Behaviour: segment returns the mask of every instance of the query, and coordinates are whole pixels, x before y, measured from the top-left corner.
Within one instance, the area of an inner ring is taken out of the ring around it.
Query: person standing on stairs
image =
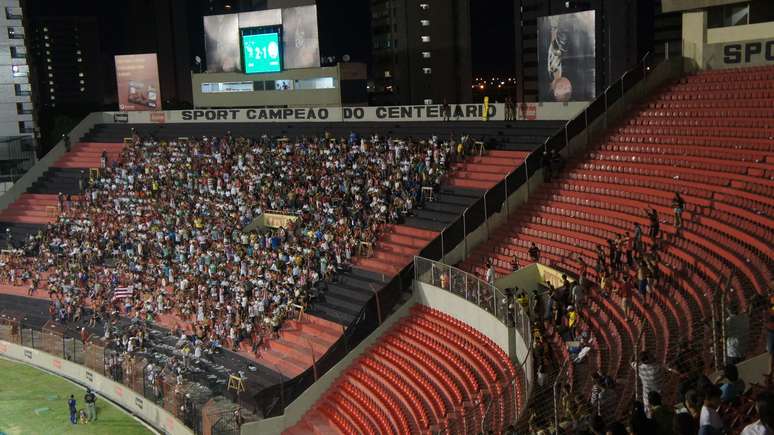
[[[642,395],[646,409],[649,405],[648,398],[649,393],[653,391],[661,393],[663,390],[665,370],[664,366],[652,360],[648,351],[640,351],[639,362],[631,361],[631,367],[637,371],[642,387]]]
[[[654,208],[645,211],[650,221],[649,226],[649,235],[651,238],[654,246],[659,237],[660,231],[660,226],[658,214],[657,210]]]
[[[486,275],[485,277],[487,282],[491,285],[494,285],[495,279],[495,269],[493,263],[491,259],[490,258],[487,262],[487,266]]]
[[[633,247],[635,252],[639,255],[641,255],[643,250],[642,241],[643,230],[639,222],[635,222],[633,240]]]
[[[536,263],[539,262],[540,258],[540,251],[538,247],[536,246],[534,242],[532,242],[530,247],[528,251],[531,259],[532,259],[532,261]]]
[[[674,210],[675,225],[678,235],[682,227],[682,214],[685,207],[685,203],[679,192],[675,192],[675,195],[672,201],[672,206]]]
[[[85,184],[86,181],[85,176],[85,171],[81,168],[78,179],[78,183],[79,195],[83,196],[84,192]]]

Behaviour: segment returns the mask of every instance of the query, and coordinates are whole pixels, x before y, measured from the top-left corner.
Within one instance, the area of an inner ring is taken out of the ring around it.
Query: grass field
[[[70,425],[67,401],[71,393],[75,396],[79,409],[85,408],[84,396],[85,390],[66,380],[23,364],[19,364],[0,358],[0,434],[13,435],[103,434],[152,434],[147,428],[98,395],[97,402],[97,421],[82,425]]]

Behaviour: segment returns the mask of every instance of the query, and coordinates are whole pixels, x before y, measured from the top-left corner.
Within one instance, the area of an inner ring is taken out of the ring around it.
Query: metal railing
[[[481,308],[496,318],[507,327],[516,329],[521,335],[529,347],[531,336],[530,318],[527,311],[515,301],[515,295],[508,296],[504,291],[489,283],[471,274],[452,266],[432,260],[416,256],[414,256],[414,280],[437,287],[452,293]]]

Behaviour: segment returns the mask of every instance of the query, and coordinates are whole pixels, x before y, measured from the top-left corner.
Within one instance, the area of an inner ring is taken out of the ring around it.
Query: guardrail
[[[613,114],[607,114],[610,108],[623,108],[644,96],[626,94],[664,65],[677,68],[682,72],[683,58],[662,59],[646,54],[637,65],[613,83],[609,87],[574,118],[536,149],[530,153],[523,163],[503,178],[500,182],[490,189],[476,202],[467,208],[457,220],[449,224],[419,255],[432,260],[442,260],[461,244],[465,243],[465,258],[467,254],[467,237],[483,225],[487,228],[487,239],[489,228],[488,220],[497,213],[502,213],[506,216],[510,215],[509,196],[525,186],[530,191],[531,178],[544,167],[543,155],[547,151],[559,151],[566,157],[570,155],[569,149],[572,142],[583,139],[586,146],[605,133],[608,126],[623,109]],[[662,85],[656,80],[652,88]]]
[[[510,295],[493,285],[473,275],[455,267],[440,262],[416,256],[414,260],[414,280],[428,284],[449,292],[481,308],[496,318],[504,325],[517,330],[529,347],[531,342],[531,331],[529,315],[523,307],[515,302],[515,295]]]

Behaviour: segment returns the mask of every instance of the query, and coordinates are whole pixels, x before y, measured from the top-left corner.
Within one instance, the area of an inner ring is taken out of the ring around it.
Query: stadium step
[[[434,231],[403,225],[384,225],[382,234],[373,249],[373,255],[369,257],[357,257],[352,260],[359,267],[384,274],[390,277],[394,276],[407,265],[413,261],[413,257],[432,240],[439,234]],[[409,251],[413,247],[413,254]]]
[[[415,307],[409,316],[401,320],[382,336],[377,343],[351,365],[306,414],[297,425],[286,430],[287,434],[323,430],[330,420],[317,417],[329,407],[347,416],[346,424],[354,426],[349,430],[358,433],[371,433],[388,428],[401,428],[398,433],[448,432],[466,434],[477,434],[483,423],[497,433],[512,424],[524,405],[524,383],[505,352],[469,325],[426,307]],[[483,389],[494,390],[508,384],[501,394],[490,395],[489,414],[477,398]],[[451,349],[466,349],[456,353]]]
[[[101,167],[101,156],[104,151],[108,156],[108,165],[117,160],[124,147],[124,143],[109,143],[81,142],[73,146],[70,152],[66,152],[59,160],[52,165],[53,168],[82,169],[97,168]]]

